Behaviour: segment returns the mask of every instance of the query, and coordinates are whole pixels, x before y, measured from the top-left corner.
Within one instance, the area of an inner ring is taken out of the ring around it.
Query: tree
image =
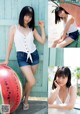
[[[78,81],[80,78],[80,67],[77,67],[75,70],[76,75],[77,79],[77,91],[78,89]]]

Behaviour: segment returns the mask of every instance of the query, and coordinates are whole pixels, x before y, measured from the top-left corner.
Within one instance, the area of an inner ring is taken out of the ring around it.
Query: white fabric
[[[28,54],[27,59],[30,58],[31,62],[34,62],[32,60],[31,53],[33,53],[36,49],[36,45],[34,43],[34,39],[32,29],[28,34],[27,36],[26,34],[26,36],[19,31],[16,25],[16,31],[14,37],[14,41],[16,49],[17,52],[22,51],[20,52],[24,52]]]
[[[48,110],[48,114],[75,114],[75,110],[74,109],[72,110],[63,110],[65,111],[57,109],[49,108]],[[68,104],[69,102],[70,97],[69,92],[66,98],[64,103],[62,103],[61,99],[60,99],[58,95],[55,102],[54,103],[54,104],[63,105],[64,106]]]
[[[75,20],[74,23],[70,25],[69,30],[68,28],[67,34],[74,32],[78,30],[77,27]],[[70,15],[68,15],[66,23],[64,21],[63,23],[64,27],[65,27],[67,23],[70,19],[72,16]]]

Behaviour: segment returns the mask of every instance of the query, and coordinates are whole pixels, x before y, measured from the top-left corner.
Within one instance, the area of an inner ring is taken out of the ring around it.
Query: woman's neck
[[[23,27],[24,26],[19,25],[20,28],[23,29],[28,29],[29,28],[28,25]]]
[[[28,25],[24,24],[24,28],[28,28]]]
[[[61,91],[65,91],[67,88],[68,87],[64,86],[60,88]]]
[[[69,14],[65,14],[65,16],[63,18],[64,21],[67,21],[68,15]]]

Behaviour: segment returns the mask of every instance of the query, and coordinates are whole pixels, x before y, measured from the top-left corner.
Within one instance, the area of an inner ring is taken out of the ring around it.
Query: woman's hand
[[[5,60],[5,61],[0,64],[8,65],[9,61]]]
[[[63,40],[67,37],[64,35],[62,35],[59,40],[58,43],[61,43],[63,41],[65,41]]]
[[[58,106],[55,104],[48,104],[48,108],[56,108]]]
[[[52,108],[52,104],[48,104],[48,108]]]
[[[38,24],[40,28],[44,28],[44,22],[43,21],[39,21]]]
[[[64,40],[62,39],[61,39],[57,42],[60,43]]]
[[[58,88],[60,91],[60,87],[59,84],[55,81],[54,81],[56,88]]]

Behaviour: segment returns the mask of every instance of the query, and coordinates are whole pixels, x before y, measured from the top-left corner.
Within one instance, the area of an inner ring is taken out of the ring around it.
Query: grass
[[[78,90],[77,95],[80,96],[80,87],[78,87]]]

